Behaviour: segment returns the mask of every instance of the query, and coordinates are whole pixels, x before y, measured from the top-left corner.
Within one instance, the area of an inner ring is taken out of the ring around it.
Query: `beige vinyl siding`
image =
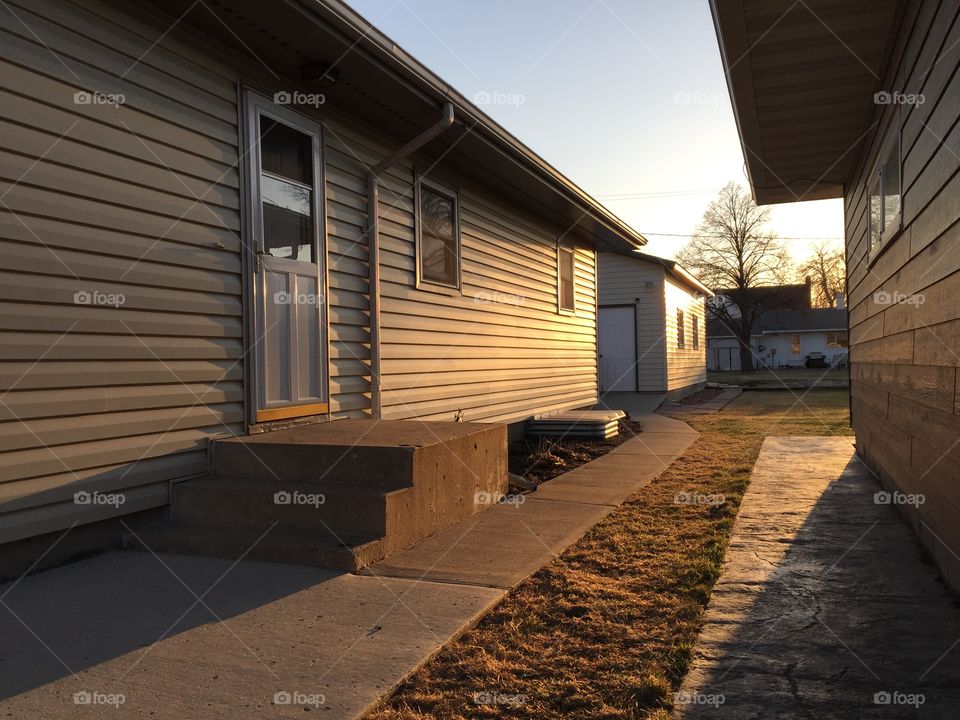
[[[960,189],[960,128],[956,111],[960,96],[957,51],[943,55],[960,41],[960,25],[956,3],[909,5],[882,87],[906,93],[923,93],[925,102],[918,106],[897,106],[878,106],[871,121],[880,131],[870,136],[847,188],[845,212],[849,282],[851,386],[853,401],[853,425],[859,451],[884,480],[907,493],[923,493],[927,501],[912,515],[919,535],[956,586],[960,585],[960,523],[960,487],[956,482],[960,451],[955,443],[960,435],[960,401],[957,394],[960,351],[960,207],[956,202]],[[865,182],[891,124],[902,127],[903,187],[903,231],[871,265],[869,261]],[[924,302],[885,304],[874,301],[876,292],[922,297]]]
[[[366,236],[367,194],[366,170],[363,164],[372,165],[385,154],[382,149],[342,122],[326,117],[324,124],[324,152],[327,216],[328,293],[330,366],[330,412],[335,417],[369,417],[370,401],[370,387],[368,246]]]
[[[159,36],[156,27],[96,2],[13,1],[0,10],[0,101],[4,109],[0,125],[0,524],[0,542],[101,518],[111,509],[74,505],[74,491],[125,489],[125,513],[168,503],[168,480],[199,474],[206,468],[206,441],[212,435],[243,431],[242,309],[240,263],[236,96],[233,72],[190,49],[174,31],[135,63]],[[75,292],[121,293],[126,301],[118,308],[74,303]],[[77,90],[124,95],[123,105],[74,104]]]
[[[462,257],[462,293],[427,285],[416,288],[414,208],[412,192],[413,168],[407,164],[384,184],[381,199],[382,234],[381,313],[383,418],[397,419],[415,417],[430,420],[450,420],[461,410],[466,421],[518,421],[536,413],[588,405],[596,401],[596,253],[588,247],[575,248],[575,314],[558,313],[556,240],[564,231],[510,209],[504,201],[468,184],[459,185]]]
[[[99,0],[14,0],[8,6],[42,38],[42,43],[5,8],[0,7],[0,103],[0,362],[0,542],[98,520],[110,510],[72,504],[77,490],[125,491],[127,512],[167,504],[170,482],[204,473],[210,437],[246,432],[243,280],[237,84],[240,77],[266,91],[296,86],[274,78],[250,56],[232,51],[148,8]],[[381,200],[384,417],[450,418],[460,409],[467,420],[510,421],[538,412],[592,404],[596,398],[596,259],[591,247],[576,248],[576,314],[557,313],[555,240],[566,230],[510,208],[510,202],[467,183],[461,186],[464,295],[458,297],[414,287],[413,164],[408,161],[384,174]],[[403,144],[326,105],[307,114],[323,124],[329,333],[330,411],[333,417],[370,415],[370,355],[366,169]],[[124,294],[126,302],[118,308],[74,304],[74,293],[84,290]],[[74,104],[76,90],[124,94],[123,105]]]
[[[167,504],[169,482],[205,472],[209,437],[245,432],[242,275],[236,86],[238,75],[270,82],[251,58],[206,50],[188,30],[169,29],[169,18],[108,3],[50,3],[9,5],[50,46],[48,51],[11,13],[0,9],[0,38],[4,43],[0,97],[5,110],[0,126],[0,193],[8,209],[0,206],[0,398],[0,517],[5,541],[103,518],[110,510],[73,505],[72,494],[80,489],[125,490],[125,512]],[[387,153],[387,146],[370,147],[349,121],[312,114],[324,124],[327,227],[331,413],[335,416],[369,415],[369,350],[365,171],[357,158],[371,164]],[[127,302],[119,309],[73,304],[75,291],[122,292]],[[74,104],[77,89],[125,95],[121,107]]]
[[[705,300],[701,297],[697,298],[694,292],[666,276],[665,281],[665,303],[668,391],[678,390],[706,382]],[[685,344],[683,348],[678,348],[678,337],[677,314],[678,309],[684,312]],[[698,318],[699,332],[699,347],[694,349],[693,317]]]
[[[641,392],[664,392],[666,388],[666,351],[664,339],[664,292],[663,288],[665,273],[663,266],[613,253],[599,253],[599,305],[635,305],[637,321],[638,379],[637,390]]]

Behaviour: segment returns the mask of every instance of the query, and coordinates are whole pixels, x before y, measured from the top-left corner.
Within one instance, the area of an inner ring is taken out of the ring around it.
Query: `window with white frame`
[[[558,282],[558,307],[561,312],[575,312],[575,268],[574,249],[557,244]]]
[[[901,228],[902,217],[901,212],[901,166],[899,129],[895,128],[883,147],[874,170],[868,179],[869,204],[868,208],[869,218],[870,255],[874,256]]]
[[[832,332],[827,334],[827,346],[833,348],[848,348],[848,334],[845,330],[844,332]]]
[[[685,348],[685,337],[684,314],[683,310],[679,309],[677,311],[677,348]]]
[[[458,200],[455,192],[419,177],[416,186],[416,212],[418,283],[434,284],[456,289],[460,288],[461,253]]]

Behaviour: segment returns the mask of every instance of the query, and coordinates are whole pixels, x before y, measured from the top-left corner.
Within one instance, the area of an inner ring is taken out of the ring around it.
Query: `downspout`
[[[381,394],[380,300],[380,264],[379,207],[379,175],[423,146],[454,124],[454,108],[452,103],[446,102],[443,108],[443,117],[436,123],[383,159],[368,171],[368,211],[367,231],[368,243],[370,331],[371,417],[380,420],[382,411]]]

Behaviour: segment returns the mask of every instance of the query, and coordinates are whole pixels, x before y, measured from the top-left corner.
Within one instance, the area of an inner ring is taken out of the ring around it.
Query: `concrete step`
[[[351,572],[355,572],[387,555],[383,538],[368,535],[344,534],[335,536],[329,532],[305,531],[271,526],[224,528],[170,521],[143,527],[125,538],[125,545],[128,549],[191,555],[200,555],[235,560],[240,559],[317,566]]]
[[[279,442],[253,442],[247,437],[215,442],[212,449],[212,470],[215,475],[223,477],[250,478],[273,482],[323,483],[329,480],[357,484],[367,484],[384,488],[409,486],[413,482],[408,470],[411,464],[412,448],[353,448],[349,446],[309,444],[302,445]]]
[[[143,540],[166,551],[236,558],[253,545],[262,530],[273,527],[247,558],[356,570],[388,554],[406,547],[489,506],[485,499],[507,492],[506,430],[505,426],[448,422],[341,420],[219,440],[212,444],[212,475],[204,479],[174,486],[172,521]],[[349,539],[338,546],[337,537]]]
[[[216,441],[212,446],[212,474],[223,477],[244,477],[279,482],[324,482],[330,480],[357,485],[372,485],[381,489],[412,486],[415,478],[426,474],[459,476],[464,465],[480,469],[480,474],[498,482],[506,478],[499,465],[505,456],[505,429],[497,426],[466,423],[354,420],[340,420],[332,422],[248,435]]]
[[[248,478],[224,478],[215,476],[176,484],[173,491],[173,519],[186,524],[203,524],[219,527],[264,527],[273,523],[282,528],[367,534],[382,536],[386,531],[388,508],[403,500],[396,496],[412,492],[411,488],[383,490],[371,485],[357,485],[326,481],[322,483],[287,482],[282,483]]]

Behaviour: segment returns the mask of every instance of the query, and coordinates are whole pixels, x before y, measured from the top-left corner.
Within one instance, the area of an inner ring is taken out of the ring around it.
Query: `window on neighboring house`
[[[827,338],[827,346],[834,348],[848,348],[848,332],[835,332],[833,333],[828,333]]]
[[[696,315],[691,318],[692,326],[692,341],[694,349],[699,349],[699,319]]]
[[[796,334],[791,336],[791,353],[795,355],[800,355],[800,335]]]
[[[436,284],[456,289],[460,289],[460,277],[461,255],[458,204],[457,194],[420,177],[417,182],[417,215],[416,219],[418,252],[418,282]]]
[[[575,267],[574,250],[570,248],[561,246],[558,242],[557,251],[558,275],[558,306],[560,311],[569,312],[575,312]]]
[[[685,338],[684,315],[683,310],[677,309],[677,348],[685,348]]]
[[[868,179],[870,255],[874,255],[901,229],[901,167],[899,131],[895,128],[882,151],[876,168]]]

